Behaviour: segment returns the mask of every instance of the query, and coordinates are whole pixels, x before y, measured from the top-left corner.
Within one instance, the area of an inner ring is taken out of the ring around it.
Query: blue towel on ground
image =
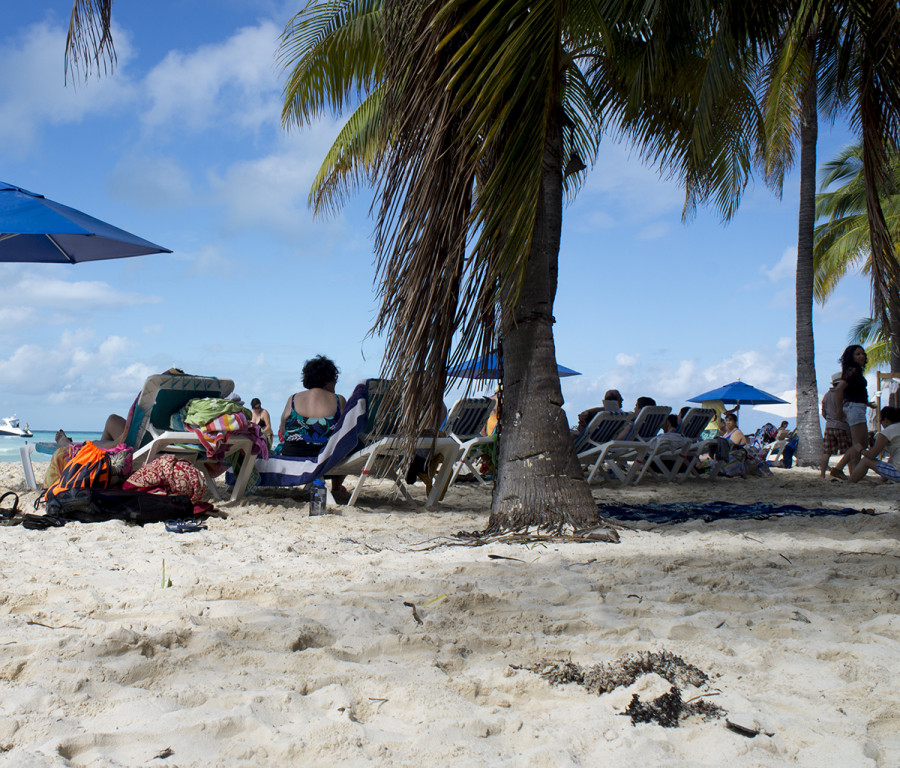
[[[624,521],[640,521],[660,524],[675,523],[698,519],[707,522],[725,519],[764,519],[786,516],[805,516],[828,515],[846,516],[863,513],[859,510],[848,508],[837,509],[821,508],[807,508],[796,505],[783,505],[761,502],[746,504],[738,504],[721,501],[700,503],[685,502],[679,503],[648,503],[639,505],[610,503],[597,504],[601,516]]]

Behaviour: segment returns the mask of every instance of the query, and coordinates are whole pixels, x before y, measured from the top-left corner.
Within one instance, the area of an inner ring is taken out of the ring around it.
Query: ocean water
[[[31,448],[38,442],[51,443],[55,442],[55,431],[33,430],[34,438],[25,438],[9,436],[0,436],[0,462],[21,462],[20,448],[27,445]],[[97,440],[101,437],[101,432],[66,432],[74,442],[80,443],[89,440]],[[49,462],[51,455],[35,450],[31,450],[32,463]]]

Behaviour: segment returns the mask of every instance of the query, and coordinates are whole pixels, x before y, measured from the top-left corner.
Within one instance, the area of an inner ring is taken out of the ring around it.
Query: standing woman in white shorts
[[[840,358],[842,369],[842,376],[836,387],[836,403],[843,411],[850,428],[853,447],[860,451],[868,448],[867,410],[868,404],[867,382],[864,373],[867,362],[867,354],[861,345],[849,345]]]

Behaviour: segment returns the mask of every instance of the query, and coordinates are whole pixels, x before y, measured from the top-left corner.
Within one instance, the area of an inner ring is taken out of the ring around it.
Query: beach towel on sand
[[[856,514],[863,514],[861,510],[849,508],[836,509],[822,508],[806,508],[796,505],[782,505],[760,502],[745,504],[738,504],[721,501],[700,503],[687,502],[675,503],[649,503],[637,505],[611,503],[598,505],[600,516],[623,521],[640,521],[661,524],[684,522],[694,520],[709,522],[725,519],[766,519],[774,517],[831,515],[844,516]]]
[[[302,457],[271,456],[267,459],[257,459],[256,468],[260,475],[260,486],[276,487],[304,485],[323,475],[357,449],[362,434],[366,425],[366,409],[367,381],[357,385],[348,399],[346,406],[340,415],[334,431],[318,456]],[[226,476],[226,482],[230,484],[234,482],[233,473],[229,471]]]

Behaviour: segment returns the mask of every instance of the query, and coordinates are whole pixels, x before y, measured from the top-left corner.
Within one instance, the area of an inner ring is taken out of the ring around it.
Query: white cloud
[[[629,355],[625,353],[617,353],[615,356],[616,365],[623,367],[633,367],[639,361],[639,355]]]
[[[226,229],[230,231],[258,227],[274,233],[295,244],[311,228],[312,214],[308,207],[307,200],[310,188],[324,156],[334,137],[335,125],[323,122],[305,130],[302,138],[294,135],[282,136],[273,152],[267,156],[233,164],[222,175],[211,173],[209,179],[211,194],[226,207]]]
[[[222,43],[203,46],[188,54],[173,50],[146,77],[145,84],[152,104],[142,117],[149,128],[165,127],[165,131],[220,129],[223,124],[253,131],[265,123],[277,126],[280,119],[280,88],[275,57],[281,29],[271,22],[262,22],[258,26],[242,28]]]
[[[132,55],[128,34],[117,27],[114,31],[119,64],[114,74],[88,81],[70,79],[67,87],[64,81],[63,56],[65,48],[65,28],[43,22],[28,27],[16,37],[6,37],[0,49],[0,151],[18,156],[35,151],[38,146],[42,127],[48,124],[64,124],[77,123],[93,113],[122,110],[132,101],[135,92],[123,72]]]
[[[760,266],[760,272],[766,276],[772,283],[781,283],[788,280],[792,285],[795,279],[797,264],[797,246],[789,246],[784,251],[780,259],[775,265],[770,267],[766,265]]]
[[[683,192],[675,182],[660,176],[657,171],[643,163],[637,153],[631,152],[627,146],[606,140],[601,147],[597,161],[571,210],[571,224],[581,231],[624,224],[646,224],[641,235],[644,239],[662,236],[660,217],[670,217],[673,212],[679,214],[683,206]]]
[[[79,406],[110,401],[120,410],[126,408],[152,371],[149,367],[141,364],[123,365],[123,358],[140,347],[130,340],[117,336],[109,336],[95,343],[92,331],[78,328],[62,332],[55,346],[44,347],[36,344],[24,344],[13,350],[7,359],[0,361],[0,384],[6,396],[21,395],[44,398],[47,404],[57,405],[69,403]]]
[[[44,307],[58,310],[68,315],[101,309],[106,310],[129,307],[135,304],[148,304],[160,302],[160,298],[136,293],[119,291],[106,283],[98,281],[67,281],[42,275],[38,273],[30,273],[20,277],[18,281],[7,286],[21,305],[34,308]]]

